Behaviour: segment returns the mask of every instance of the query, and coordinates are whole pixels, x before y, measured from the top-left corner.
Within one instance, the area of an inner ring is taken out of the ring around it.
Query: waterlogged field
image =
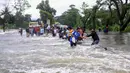
[[[100,45],[101,45],[108,48],[107,52],[106,50],[105,52],[104,48],[97,45],[98,46],[90,46],[91,42],[92,42],[91,38],[88,38],[82,42],[84,43],[82,44],[77,45],[77,47],[72,48],[69,46],[69,42],[66,40],[59,39],[58,37],[52,37],[51,35],[47,36],[33,37],[26,38],[25,35],[25,34],[21,37],[16,30],[12,32],[4,33],[0,34],[0,73],[130,73],[130,45],[130,34],[128,33],[121,36],[113,34],[108,35],[100,34],[101,41]]]

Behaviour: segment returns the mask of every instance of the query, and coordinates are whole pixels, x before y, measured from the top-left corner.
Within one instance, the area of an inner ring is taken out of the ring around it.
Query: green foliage
[[[15,0],[14,3],[14,7],[16,10],[16,12],[21,12],[21,13],[27,9],[31,7],[31,6],[28,1],[29,0]]]
[[[83,12],[82,12],[84,16],[83,16],[82,20],[84,24],[85,24],[87,28],[95,28],[93,27],[99,28],[99,27],[103,28],[107,26],[109,26],[109,30],[116,31],[123,31],[127,26],[130,20],[129,7],[130,2],[124,1],[122,0],[118,1],[120,0],[115,1],[117,0],[98,0],[96,1],[96,5],[94,5],[92,9],[88,8],[87,4],[84,3],[86,2],[83,3],[82,8]],[[118,2],[122,1],[122,3],[120,3]]]
[[[47,19],[50,19],[51,20],[51,24],[54,23],[54,19],[53,18],[56,13],[56,10],[54,8],[50,7],[49,2],[49,0],[45,0],[47,1],[40,1],[42,2],[37,5],[37,9],[41,10],[40,11],[40,15],[42,20],[45,24],[47,23]]]
[[[3,25],[5,21],[4,19],[0,17],[0,24]]]
[[[47,15],[45,16],[49,19],[52,19],[53,17],[50,13],[46,11],[40,10],[41,18],[43,15]]]
[[[57,14],[56,13],[56,10],[54,8],[50,7],[49,2],[49,0],[44,1],[42,0],[41,3],[40,2],[37,6],[37,10],[38,9],[48,12],[53,15]]]
[[[31,15],[29,14],[25,14],[24,21],[29,22],[31,21]]]
[[[109,12],[108,13],[108,17],[110,18],[105,19],[108,24],[107,25],[111,24],[110,23],[114,25],[114,24],[118,24],[120,27],[120,32],[121,32],[125,30],[125,28],[127,28],[128,23],[129,25],[130,17],[130,10],[128,9],[130,9],[129,5],[130,7],[130,2],[127,0],[101,0],[104,1],[104,5],[103,3],[102,8],[104,8],[108,10]]]
[[[14,2],[14,6],[13,7],[15,8],[12,8],[16,10],[16,14],[15,15],[11,14],[13,12],[11,11],[10,10],[8,6],[10,5],[8,3],[6,7],[5,5],[5,8],[1,10],[0,16],[3,16],[1,17],[3,18],[0,17],[0,24],[4,24],[1,26],[5,32],[5,29],[10,29],[22,27],[24,28],[28,26],[28,24],[29,20],[28,22],[24,22],[24,20],[28,20],[30,18],[31,20],[31,16],[29,15],[25,15],[25,18],[22,13],[28,8],[32,6],[27,2],[29,1],[26,0],[15,0]]]
[[[120,30],[120,26],[116,24],[109,27],[110,32],[111,31],[119,31]]]
[[[82,26],[81,15],[79,14],[79,10],[75,8],[75,5],[70,5],[70,8],[72,8],[68,10],[63,13],[63,14],[56,20],[62,24],[67,25],[71,25],[69,26],[75,27]]]
[[[11,18],[12,20],[12,15],[10,11],[8,6],[4,8],[1,13],[1,16],[3,16],[3,18],[0,18],[0,22],[3,26],[3,30],[5,33],[6,25],[5,24],[7,23],[11,23],[12,22]]]
[[[40,15],[44,22],[45,21],[48,19],[50,19],[52,25],[54,22],[54,21],[53,17],[50,13],[46,11],[40,10]]]
[[[84,16],[82,18],[82,22],[84,29],[89,28],[91,28],[91,24],[90,20],[91,22],[91,17],[92,9],[87,7],[89,6],[84,2],[83,3],[81,9],[82,9],[82,13]]]
[[[6,29],[15,29],[16,27],[16,25],[14,24],[6,24]]]
[[[2,29],[2,25],[0,25],[0,29]]]
[[[19,27],[23,28],[27,28],[29,24],[29,23],[31,20],[31,15],[27,14],[24,16],[21,14],[23,13],[17,12],[15,16],[15,22],[14,23],[16,28],[20,28]]]
[[[22,27],[22,25],[24,21],[24,17],[21,12],[17,12],[15,16],[15,21],[16,27]]]
[[[29,26],[29,22],[24,21],[23,25],[20,27],[24,28],[27,28]]]
[[[130,32],[130,26],[129,26],[123,31],[126,32]]]
[[[20,28],[18,27],[23,28],[28,28],[29,24],[29,22],[25,21],[19,26],[16,26],[14,23],[14,28]]]
[[[15,16],[14,16],[14,24],[15,24],[16,28],[22,27],[23,28],[27,27],[27,26],[25,22],[29,22],[31,20],[31,15],[27,14],[25,15],[25,17],[24,16],[23,13],[25,10],[31,7],[31,6],[27,0],[15,0],[15,2],[14,3],[16,3],[14,4],[14,8],[15,8],[16,12]],[[24,21],[26,21],[24,22]]]

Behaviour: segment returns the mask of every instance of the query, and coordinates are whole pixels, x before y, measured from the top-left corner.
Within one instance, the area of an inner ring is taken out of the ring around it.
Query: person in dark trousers
[[[56,30],[53,26],[51,30],[52,32],[52,36],[55,37],[56,35],[55,30]]]
[[[21,27],[19,30],[20,35],[22,36],[23,32],[23,29]]]
[[[76,42],[75,33],[74,29],[72,27],[68,27],[69,32],[68,35],[68,40],[70,43],[70,45],[71,47],[76,46]]]
[[[29,28],[26,28],[26,36],[29,37],[30,33]]]
[[[103,29],[99,28],[99,32],[103,31],[101,30]]]
[[[94,29],[91,29],[91,34],[87,35],[87,37],[93,36],[92,37],[93,41],[91,45],[93,45],[98,44],[100,40],[99,37]]]

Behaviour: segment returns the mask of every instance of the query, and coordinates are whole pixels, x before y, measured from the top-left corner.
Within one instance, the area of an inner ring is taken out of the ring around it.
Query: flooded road
[[[4,33],[0,34],[0,73],[130,73],[130,33],[126,33],[121,35],[119,35],[116,33],[110,33],[107,35],[100,33],[99,34],[101,40],[100,44],[102,47],[98,46],[90,46],[91,42],[92,42],[91,38],[88,38],[82,42],[84,43],[80,45],[77,45],[77,47],[73,48],[70,47],[68,41],[60,39],[57,37],[52,37],[51,35],[47,36],[33,37],[26,38],[25,35],[25,33],[22,37],[16,32],[18,31],[12,31],[14,32]],[[108,49],[106,52],[103,47],[105,47],[109,48]]]

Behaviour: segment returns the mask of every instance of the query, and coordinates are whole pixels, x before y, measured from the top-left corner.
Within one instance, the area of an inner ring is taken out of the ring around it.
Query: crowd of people
[[[91,34],[87,35],[84,35],[85,32],[84,32],[83,28],[79,27],[77,29],[73,29],[73,28],[69,26],[67,27],[60,27],[56,25],[50,26],[49,24],[46,28],[40,27],[30,27],[26,29],[26,35],[27,37],[32,36],[33,38],[34,35],[39,36],[43,35],[44,34],[49,35],[47,34],[52,34],[53,37],[58,36],[59,36],[60,39],[65,39],[69,41],[71,47],[76,46],[79,41],[83,41],[82,40],[87,38],[88,37],[92,36],[93,41],[91,45],[93,45],[98,44],[100,40],[97,34],[94,29],[91,29]],[[19,32],[22,37],[22,33],[23,31],[20,27]]]
[[[30,27],[26,29],[26,33],[27,37],[36,35],[37,36],[43,35],[44,31],[44,28],[40,27]]]

